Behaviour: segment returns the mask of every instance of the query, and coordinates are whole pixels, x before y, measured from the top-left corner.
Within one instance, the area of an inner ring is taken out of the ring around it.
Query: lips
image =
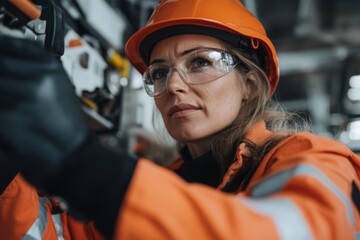
[[[178,115],[182,113],[185,114],[186,112],[190,112],[195,111],[200,109],[200,108],[190,104],[179,104],[171,107],[168,112],[168,116],[171,117],[175,115]]]

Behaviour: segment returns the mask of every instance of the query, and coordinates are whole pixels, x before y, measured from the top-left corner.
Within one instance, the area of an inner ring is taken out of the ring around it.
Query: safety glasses
[[[184,82],[190,85],[201,84],[207,83],[216,80],[230,72],[239,64],[239,58],[221,49],[205,48],[200,48],[185,54],[176,60],[176,62],[171,64],[164,62],[155,62],[150,65],[143,75],[145,89],[149,96],[156,97],[161,95],[165,91],[168,82],[174,72],[176,71]]]

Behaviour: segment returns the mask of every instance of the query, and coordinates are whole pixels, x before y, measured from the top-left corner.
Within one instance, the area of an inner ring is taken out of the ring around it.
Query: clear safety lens
[[[159,96],[165,91],[168,81],[174,71],[177,71],[183,81],[189,84],[203,84],[217,79],[232,71],[239,62],[239,58],[229,53],[219,49],[203,48],[181,56],[174,64],[162,63],[154,63],[150,65],[143,75],[143,78],[146,91],[149,95],[154,97]]]

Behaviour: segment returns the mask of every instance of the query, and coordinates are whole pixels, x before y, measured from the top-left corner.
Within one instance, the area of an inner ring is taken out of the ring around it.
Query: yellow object
[[[108,55],[108,62],[114,66],[115,68],[119,70],[121,78],[122,77],[126,77],[127,78],[129,76],[130,66],[129,60],[123,57],[118,53],[114,50],[109,50]]]
[[[97,104],[95,102],[88,98],[83,96],[80,97],[80,98],[83,103],[87,106],[92,109],[97,110]]]

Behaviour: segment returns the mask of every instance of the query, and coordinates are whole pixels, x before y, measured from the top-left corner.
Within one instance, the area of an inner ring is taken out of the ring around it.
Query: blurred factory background
[[[84,103],[84,111],[88,117],[89,123],[103,138],[106,143],[117,148],[126,148],[139,154],[144,154],[161,162],[164,155],[158,156],[159,148],[163,148],[164,152],[169,150],[165,144],[156,142],[152,124],[153,118],[153,103],[142,88],[142,80],[140,74],[131,67],[124,54],[124,45],[129,36],[139,28],[144,25],[159,0],[28,0],[42,7],[42,18],[30,21],[6,1],[0,1],[0,33],[17,28],[27,37],[40,42],[53,53],[61,58],[64,66],[76,88],[76,92]],[[282,102],[288,111],[297,112],[310,121],[317,134],[337,139],[345,143],[356,152],[360,153],[360,0],[242,0],[246,7],[257,16],[264,25],[278,52],[281,77],[279,86],[274,98]],[[52,37],[65,40],[63,42],[52,41]],[[58,23],[65,19],[65,29]],[[172,155],[170,150],[165,158]],[[154,144],[158,147],[149,147]]]

